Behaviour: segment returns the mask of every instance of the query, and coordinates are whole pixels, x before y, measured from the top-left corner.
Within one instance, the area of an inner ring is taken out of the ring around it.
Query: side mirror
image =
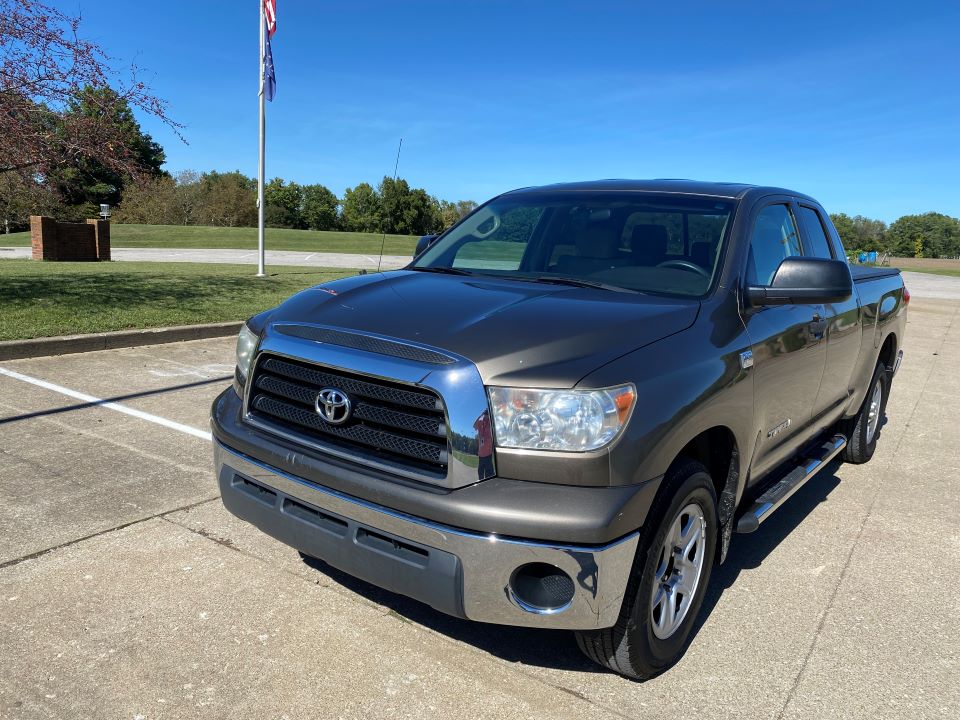
[[[421,236],[417,243],[415,251],[414,257],[418,257],[420,255],[433,244],[433,242],[437,239],[438,235],[435,234],[431,235],[427,235]]]
[[[756,306],[790,304],[819,304],[841,302],[851,297],[853,293],[853,280],[848,266],[844,261],[809,257],[788,257],[781,262],[769,286],[751,286],[747,288],[746,294],[750,304]]]

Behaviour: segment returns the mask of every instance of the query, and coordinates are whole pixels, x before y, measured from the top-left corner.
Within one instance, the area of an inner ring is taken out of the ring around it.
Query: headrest
[[[665,226],[654,224],[639,224],[634,226],[631,242],[631,251],[635,258],[642,264],[655,264],[662,261],[666,255],[669,236]]]
[[[617,256],[620,243],[620,237],[611,223],[607,222],[589,222],[585,228],[577,235],[575,242],[578,254],[582,257],[601,258],[612,258]]]
[[[711,254],[712,256],[713,245],[708,241],[698,241],[691,243],[690,249],[690,257],[691,261],[707,270],[712,269],[713,264]]]

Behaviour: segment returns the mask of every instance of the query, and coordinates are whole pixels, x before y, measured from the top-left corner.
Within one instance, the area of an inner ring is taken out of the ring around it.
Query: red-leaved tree
[[[138,179],[143,174],[134,148],[129,147],[130,139],[114,121],[118,102],[160,119],[179,134],[181,126],[169,117],[166,102],[155,96],[138,77],[135,65],[123,78],[111,64],[111,59],[101,47],[78,36],[80,18],[69,16],[43,3],[30,0],[0,0],[0,174],[17,173],[33,182],[49,176],[62,168],[84,162],[95,162],[122,176]],[[88,106],[87,113],[69,112],[82,99]],[[108,88],[116,92],[90,93],[89,89]],[[104,107],[89,109],[90,102],[102,102]]]

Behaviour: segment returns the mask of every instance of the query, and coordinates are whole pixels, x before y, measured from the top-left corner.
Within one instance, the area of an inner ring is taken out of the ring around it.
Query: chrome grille
[[[445,473],[447,464],[447,430],[443,406],[438,396],[429,390],[406,386],[278,356],[264,355],[258,359],[250,390],[248,412],[259,424],[304,436],[308,439],[350,450],[354,455],[374,457],[437,474]],[[350,395],[353,408],[350,419],[343,425],[329,424],[314,408],[319,391],[330,386]]]

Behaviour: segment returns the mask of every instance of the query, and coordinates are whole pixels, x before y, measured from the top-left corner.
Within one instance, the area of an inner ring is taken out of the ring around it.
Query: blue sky
[[[891,222],[902,214],[934,210],[960,217],[960,2],[811,2],[779,8],[779,3],[671,3],[540,0],[449,0],[441,2],[278,0],[278,30],[273,45],[279,92],[268,108],[267,175],[306,183],[322,182],[335,192],[392,173],[397,144],[403,136],[400,175],[441,198],[482,200],[517,186],[581,179],[679,177],[782,185],[814,195],[832,212],[859,213]],[[141,121],[167,151],[168,169],[257,171],[258,3],[220,0],[150,2],[70,0],[54,3],[64,11],[83,14],[82,35],[101,43],[122,67],[133,61],[185,128],[186,146],[150,118]]]

